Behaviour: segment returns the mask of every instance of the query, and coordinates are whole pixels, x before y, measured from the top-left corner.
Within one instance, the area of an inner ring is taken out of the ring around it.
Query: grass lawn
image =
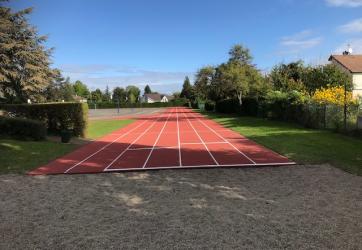
[[[51,141],[23,141],[5,138],[0,138],[0,174],[11,173],[24,173],[48,162],[54,159],[70,152],[80,146],[72,143],[67,144],[63,144],[59,142]],[[95,121],[89,121],[88,138],[95,139],[133,122],[132,120],[99,120]]]
[[[227,127],[234,130],[263,145],[301,164],[311,163],[312,164],[329,163],[334,166],[342,169],[353,174],[362,175],[362,140],[346,136],[328,131],[307,129],[292,123],[273,121],[252,117],[240,117],[231,115],[206,113],[208,117],[213,119]]]
[[[89,120],[89,125],[87,133],[87,137],[90,139],[96,139],[113,131],[129,124],[133,122],[133,120],[91,120],[90,122]]]

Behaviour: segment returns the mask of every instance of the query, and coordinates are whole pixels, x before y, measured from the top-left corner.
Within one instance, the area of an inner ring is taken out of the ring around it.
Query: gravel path
[[[125,117],[129,116],[148,115],[158,113],[163,111],[167,108],[121,108],[118,113],[118,109],[99,109],[93,110],[95,109],[89,109],[89,112],[88,117],[90,120],[105,119],[112,119]]]
[[[0,249],[103,249],[107,248],[126,249],[235,249],[362,249],[362,177],[354,176],[328,166],[288,166],[290,167],[268,168],[185,170],[172,170],[85,175],[74,175],[42,176],[35,177],[16,175],[0,175]]]

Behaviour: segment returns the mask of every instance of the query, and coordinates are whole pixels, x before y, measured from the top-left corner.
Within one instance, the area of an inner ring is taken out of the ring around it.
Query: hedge
[[[88,112],[88,105],[85,103],[45,103],[43,104],[6,104],[1,106],[0,108],[5,111],[5,115],[18,117],[36,120],[40,121],[44,124],[50,133],[59,134],[61,130],[68,129],[72,129],[75,136],[80,136],[84,137],[86,133],[87,122]]]
[[[46,128],[42,122],[34,120],[19,118],[0,117],[0,134],[3,135],[14,137],[22,139],[31,138],[35,140],[41,140],[45,138],[46,134]]]

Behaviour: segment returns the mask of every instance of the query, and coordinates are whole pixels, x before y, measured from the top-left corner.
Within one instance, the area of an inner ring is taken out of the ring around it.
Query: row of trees
[[[185,78],[182,91],[181,96],[187,98],[193,102],[206,101],[218,102],[224,99],[237,99],[242,106],[243,98],[250,98],[263,99],[279,94],[274,92],[276,92],[300,96],[300,100],[307,96],[311,97],[318,90],[322,88],[341,86],[346,85],[348,91],[352,90],[352,85],[350,77],[335,66],[331,64],[320,66],[305,65],[302,61],[293,62],[288,64],[280,64],[275,66],[269,73],[264,75],[256,67],[253,63],[253,58],[248,48],[238,44],[232,47],[229,52],[229,57],[228,61],[216,66],[207,66],[202,68],[197,71],[194,84],[192,85],[188,77]]]

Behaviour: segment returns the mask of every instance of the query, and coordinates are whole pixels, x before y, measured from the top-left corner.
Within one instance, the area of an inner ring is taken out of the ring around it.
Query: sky
[[[168,93],[181,90],[182,84],[186,74],[192,81],[196,71],[203,66],[220,64],[228,59],[228,51],[235,44],[242,44],[250,49],[257,67],[263,72],[268,72],[275,64],[288,62],[301,59],[310,64],[326,63],[330,54],[341,53],[350,44],[355,54],[362,53],[362,0],[255,0],[251,1],[233,0],[110,0],[64,0],[60,1],[42,0],[11,0],[7,5],[17,10],[32,6],[34,10],[28,20],[37,27],[40,35],[48,35],[46,46],[55,48],[52,56],[53,66],[62,70],[64,76],[69,76],[72,81],[81,80],[93,90],[97,88],[105,89],[107,85],[112,89],[117,86],[135,85],[143,89],[146,84],[150,85],[153,91]]]

